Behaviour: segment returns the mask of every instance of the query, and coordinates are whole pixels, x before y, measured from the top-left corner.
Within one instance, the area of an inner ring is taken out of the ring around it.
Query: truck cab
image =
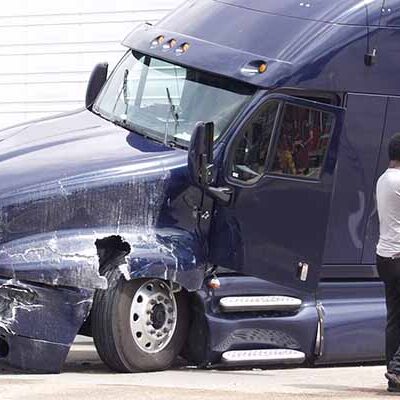
[[[93,336],[100,357],[111,369],[122,372],[163,370],[171,366],[179,355],[198,365],[236,366],[290,364],[324,364],[383,360],[385,311],[383,289],[375,269],[375,250],[378,228],[374,194],[375,182],[387,166],[386,142],[400,127],[397,109],[400,104],[396,73],[399,66],[396,41],[400,23],[400,0],[341,0],[331,4],[321,0],[296,1],[248,0],[190,0],[155,25],[143,24],[125,38],[126,53],[110,75],[107,64],[97,64],[89,81],[85,109],[0,131],[0,360],[18,368],[59,373],[77,332]]]

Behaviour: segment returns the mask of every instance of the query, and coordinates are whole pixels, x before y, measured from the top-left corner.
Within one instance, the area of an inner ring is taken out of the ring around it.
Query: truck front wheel
[[[184,291],[174,293],[167,282],[157,279],[144,279],[127,281],[122,277],[117,269],[106,273],[110,288],[104,291],[96,291],[92,311],[92,331],[95,344],[100,357],[111,369],[120,372],[155,371],[169,368],[181,351],[187,337],[188,323],[188,310],[187,297]]]

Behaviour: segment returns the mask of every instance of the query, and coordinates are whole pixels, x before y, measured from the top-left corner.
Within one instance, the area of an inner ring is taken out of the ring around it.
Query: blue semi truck
[[[388,164],[387,143],[392,134],[400,130],[399,42],[400,34],[400,0],[245,0],[190,0],[155,25],[145,24],[135,29],[123,42],[128,49],[117,67],[109,75],[107,64],[97,64],[90,78],[84,109],[0,131],[0,361],[21,369],[58,373],[78,332],[91,336],[103,361],[114,370],[124,372],[163,370],[171,366],[179,355],[198,365],[237,366],[284,364],[326,364],[383,360],[385,315],[383,288],[375,269],[375,248],[379,230],[374,195],[375,182]]]

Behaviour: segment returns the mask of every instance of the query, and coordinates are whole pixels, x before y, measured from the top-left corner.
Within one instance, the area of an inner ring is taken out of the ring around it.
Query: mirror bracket
[[[226,187],[215,187],[210,186],[206,187],[206,189],[210,194],[212,196],[218,200],[222,201],[224,203],[229,203],[231,200],[233,192],[232,188]]]
[[[204,183],[206,187],[210,186],[213,182],[214,178],[213,175],[214,165],[212,162],[211,164],[207,163],[206,162],[205,167]]]

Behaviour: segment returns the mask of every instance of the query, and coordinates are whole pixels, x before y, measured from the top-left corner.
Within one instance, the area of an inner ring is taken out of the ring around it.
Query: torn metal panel
[[[14,193],[0,196],[0,244],[0,277],[12,278],[51,285],[105,290],[107,283],[99,273],[98,250],[94,244],[100,239],[119,234],[131,247],[130,261],[145,257],[141,262],[128,261],[134,277],[158,277],[176,281],[190,290],[199,289],[204,276],[204,249],[200,247],[201,239],[193,228],[195,222],[192,215],[196,194],[188,194],[183,180],[171,187],[171,173],[142,167],[122,167],[100,172],[96,175],[86,174],[35,187],[29,187]],[[185,216],[180,210],[186,210],[187,216],[180,223],[194,232],[177,227],[173,229],[158,227],[176,221],[174,213],[178,212]],[[136,176],[138,169],[142,175]]]
[[[127,259],[127,263],[130,269],[130,274],[132,278],[146,277],[156,277],[175,282],[180,284],[188,290],[195,290],[201,287],[204,279],[205,263],[204,259],[205,255],[203,249],[198,245],[199,241],[196,237],[184,231],[174,230],[175,231],[168,230],[164,232],[160,230],[158,233],[151,237],[141,237],[137,240],[131,242],[131,252]]]
[[[18,310],[25,310],[29,312],[31,311],[36,307],[41,307],[36,302],[38,295],[33,289],[22,283],[14,280],[10,280],[0,285],[0,329],[8,333],[14,333],[13,326],[16,322]]]
[[[100,276],[97,253],[94,244],[94,238],[92,234],[81,234],[77,231],[67,233],[56,233],[36,235],[27,238],[14,241],[0,246],[0,276],[25,281],[40,283],[53,286],[60,286],[95,289],[108,287],[104,277]]]
[[[0,339],[8,350],[0,357],[0,361],[17,368],[35,370],[43,372],[59,372],[74,338],[88,315],[91,309],[94,290],[55,288],[42,285],[28,284],[13,280],[0,280]],[[20,344],[26,347],[19,348]]]
[[[53,288],[48,286],[33,284],[28,284],[17,281],[8,280],[0,280],[0,332],[11,335],[17,335],[66,344],[72,343],[78,330],[86,318],[92,306],[93,290],[79,289]]]
[[[100,172],[95,176],[87,174],[30,187],[0,196],[0,242],[8,242],[24,237],[45,233],[61,231],[72,229],[106,229],[117,234],[121,230],[134,232],[136,227],[153,227],[157,222],[164,200],[168,174],[162,172],[152,176],[138,177],[133,170],[129,175],[129,169],[123,167]]]
[[[5,244],[0,247],[0,277],[39,283],[52,286],[94,289],[107,289],[107,281],[99,272],[99,260],[95,243],[98,238],[112,236],[109,231],[102,230],[96,231],[72,230],[70,231],[37,235]],[[125,261],[129,268],[129,273],[132,278],[147,277],[156,277],[177,282],[189,290],[196,290],[201,286],[204,278],[205,258],[204,249],[198,244],[199,240],[193,235],[181,230],[166,230],[153,228],[152,232],[148,230],[136,233],[122,233],[122,237],[131,250]]]
[[[108,286],[105,278],[99,275],[99,260],[95,244],[98,239],[121,233],[132,234],[137,230],[144,231],[152,231],[160,213],[164,199],[166,174],[142,178],[129,175],[129,170],[120,168],[109,171],[103,171],[107,179],[100,174],[95,177],[90,174],[83,175],[39,187],[26,188],[16,193],[0,196],[1,217],[0,233],[0,276],[57,286],[66,286],[84,288],[104,289]]]

